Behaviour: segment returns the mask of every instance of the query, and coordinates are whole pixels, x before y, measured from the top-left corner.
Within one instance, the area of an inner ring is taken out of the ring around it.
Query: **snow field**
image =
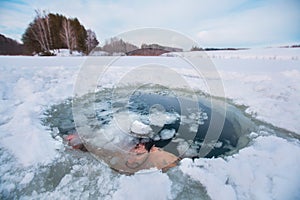
[[[204,187],[209,197],[213,199],[267,199],[300,199],[299,171],[300,161],[300,147],[299,140],[287,137],[281,138],[273,134],[260,132],[252,133],[253,139],[251,144],[234,155],[221,158],[206,159],[202,158],[194,161],[185,158],[177,168],[167,173],[152,170],[130,176],[119,175],[111,171],[107,166],[92,159],[84,158],[84,154],[73,157],[63,145],[61,141],[52,138],[49,130],[41,124],[41,118],[43,113],[49,106],[63,101],[72,95],[74,85],[80,66],[87,58],[79,57],[53,57],[49,58],[31,57],[10,57],[2,56],[0,60],[0,154],[1,170],[0,187],[0,196],[4,198],[12,194],[24,199],[52,198],[57,199],[64,197],[77,199],[98,196],[105,199],[120,199],[142,197],[146,199],[152,199],[153,195],[160,199],[175,199],[183,196],[187,198],[186,193],[180,191],[187,185],[191,188],[196,185],[195,189],[191,190],[190,195],[196,195],[198,190],[205,196],[204,192],[198,188]],[[246,112],[255,118],[300,135],[299,119],[300,115],[300,70],[299,49],[268,49],[266,50],[250,50],[233,52],[211,52],[212,60],[222,78],[225,90],[226,97],[238,105],[247,106]],[[118,67],[110,69],[101,83],[109,85],[119,76],[130,70],[129,66],[137,66],[147,61],[158,62],[167,65],[171,62],[174,69],[181,73],[193,88],[208,92],[205,82],[195,75],[192,70],[185,69],[185,63],[181,59],[172,57],[123,57],[114,64]],[[48,170],[59,167],[58,163],[63,163],[64,153],[70,161],[66,169],[72,168],[71,171],[63,171],[57,180],[57,184],[50,187],[42,180],[36,182],[38,177],[47,175],[56,177]],[[179,172],[189,177],[186,182],[181,182],[175,178]],[[42,183],[42,190],[36,190],[31,186],[38,183]],[[214,76],[205,78],[213,80]]]

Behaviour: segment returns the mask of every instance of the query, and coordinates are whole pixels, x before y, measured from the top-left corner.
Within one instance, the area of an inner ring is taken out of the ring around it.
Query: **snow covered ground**
[[[107,199],[153,199],[154,195],[156,199],[207,199],[300,199],[300,142],[295,137],[300,134],[299,120],[300,116],[300,49],[259,49],[228,52],[209,52],[208,54],[223,80],[226,97],[235,104],[247,106],[245,112],[254,118],[270,124],[274,127],[269,127],[255,133],[251,133],[252,140],[248,147],[241,150],[236,154],[222,158],[205,159],[203,158],[195,160],[185,159],[180,162],[179,166],[166,173],[154,170],[150,170],[130,176],[120,175],[113,171],[104,164],[95,160],[83,153],[78,152],[74,153],[64,146],[59,138],[53,139],[49,130],[41,124],[42,113],[53,104],[59,103],[72,96],[74,84],[81,66],[88,57],[12,57],[6,56],[0,57],[0,172],[0,199],[13,198],[33,199],[46,198],[59,199],[63,198],[70,199],[94,198]],[[181,74],[191,84],[193,88],[208,92],[205,82],[186,66],[186,62],[177,57],[123,57],[114,63],[116,67],[108,71],[102,82],[109,85],[119,76],[130,71],[130,67],[152,62],[170,66]],[[286,130],[281,138],[275,134],[274,126]],[[196,56],[193,51],[184,55],[186,57]],[[289,131],[294,133],[294,138],[285,134]],[[218,92],[211,94],[218,97]],[[205,77],[210,80],[216,77]]]

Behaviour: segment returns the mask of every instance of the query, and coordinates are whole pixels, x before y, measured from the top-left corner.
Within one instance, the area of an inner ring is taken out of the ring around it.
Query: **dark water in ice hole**
[[[156,105],[160,105],[164,108],[166,112],[176,112],[181,116],[180,102],[176,97],[172,96],[154,94],[144,93],[139,93],[131,95],[130,102],[129,110],[136,112],[143,115],[149,115],[149,111],[151,107]],[[189,124],[182,124],[179,117],[174,123],[170,124],[165,124],[162,128],[153,126],[150,127],[155,130],[155,128],[160,129],[160,131],[167,129],[175,129],[177,133],[179,126],[183,126],[181,128],[182,133],[179,133],[178,137],[187,140],[193,140],[194,144],[201,143],[204,139],[208,129],[211,117],[211,108],[205,105],[199,101],[198,103],[199,109],[203,112],[207,114],[208,118],[207,120],[204,120],[204,124],[198,125],[197,134],[189,134]],[[209,158],[212,157],[216,157],[225,153],[231,150],[229,147],[235,148],[237,144],[238,140],[238,134],[229,120],[225,118],[225,122],[219,139],[218,140],[222,145],[214,148],[205,156]],[[151,143],[157,147],[161,147],[166,151],[179,155],[179,153],[176,148],[177,144],[172,142],[173,139],[153,141]],[[201,145],[195,145],[198,153]],[[180,99],[187,103],[192,100],[184,99]]]
[[[121,109],[125,106],[129,110],[137,113],[141,115],[148,115],[151,107],[158,104],[164,108],[166,112],[177,112],[180,116],[180,104],[177,98],[171,95],[164,95],[152,93],[144,93],[138,92],[131,95],[129,102],[126,106],[123,101],[113,101],[107,97],[103,98],[97,98],[95,104],[97,104],[96,109],[96,115],[99,122],[99,126],[109,123],[112,118],[113,113],[108,110],[112,107]],[[246,134],[250,133],[254,126],[252,121],[243,115],[241,111],[233,106],[229,106],[227,111],[224,125],[220,136],[218,140],[219,145],[214,147],[206,157],[208,158],[217,157],[237,148],[240,137],[242,137]],[[152,141],[150,146],[154,145],[162,148],[166,151],[179,155],[177,148],[178,143],[173,142],[175,138],[181,138],[187,141],[192,140],[193,141],[192,146],[194,150],[199,151],[202,142],[208,129],[211,116],[211,108],[203,96],[198,103],[200,111],[207,114],[207,120],[202,121],[205,123],[199,125],[196,134],[190,134],[190,124],[181,122],[180,117],[173,124],[165,124],[162,128],[151,125],[151,129],[159,131],[166,129],[174,129],[178,131],[180,125],[182,133],[180,133],[173,138],[166,140]],[[73,133],[76,131],[72,114],[72,104],[71,100],[66,100],[65,102],[57,105],[53,105],[50,109],[45,112],[46,117],[43,119],[44,125],[48,126],[52,129],[56,127],[61,135]],[[248,141],[244,141],[242,146],[245,146]],[[102,97],[104,96],[101,94],[95,96]],[[191,157],[197,157],[197,154],[190,156]],[[185,101],[191,101],[187,97]]]

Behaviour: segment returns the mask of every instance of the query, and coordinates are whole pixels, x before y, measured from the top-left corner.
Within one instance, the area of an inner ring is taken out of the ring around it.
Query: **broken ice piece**
[[[170,139],[174,137],[176,131],[174,130],[176,129],[173,129],[169,130],[171,129],[165,129],[161,131],[160,135],[162,140],[165,140]]]
[[[132,123],[131,128],[131,134],[136,137],[142,138],[146,138],[150,137],[150,133],[152,132],[152,128],[150,126],[143,123],[139,121],[136,120]]]

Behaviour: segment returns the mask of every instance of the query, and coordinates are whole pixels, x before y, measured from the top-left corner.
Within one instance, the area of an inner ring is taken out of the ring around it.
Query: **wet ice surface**
[[[228,57],[214,55],[213,61],[222,75],[227,96],[237,105],[242,105],[241,111],[249,113],[254,119],[260,119],[272,124],[275,128],[266,124],[259,125],[259,130],[251,133],[250,143],[243,149],[231,156],[220,157],[215,159],[195,159],[194,164],[191,159],[182,160],[180,165],[165,173],[155,171],[155,179],[151,179],[151,173],[131,176],[120,175],[114,172],[104,164],[99,162],[87,154],[71,151],[58,140],[52,138],[58,131],[50,132],[46,127],[41,125],[40,120],[44,111],[52,105],[58,105],[72,95],[73,87],[79,67],[85,58],[44,58],[22,57],[1,57],[0,105],[0,129],[1,157],[0,198],[43,199],[48,197],[52,199],[59,199],[63,197],[75,199],[88,198],[87,195],[97,198],[93,194],[99,195],[99,199],[124,199],[121,195],[131,194],[130,199],[140,197],[144,199],[149,199],[149,193],[155,194],[162,199],[232,199],[300,199],[299,166],[300,145],[297,136],[276,128],[280,127],[299,134],[299,51],[295,49],[276,49],[279,54],[284,53],[295,52],[295,59],[287,58],[283,60],[274,58],[272,49],[266,49],[272,57],[266,57],[255,50],[251,51],[252,58],[243,58],[238,50],[232,58],[231,52],[226,52]],[[175,58],[156,58],[154,62],[171,63],[197,88],[205,91],[205,87],[199,83],[191,72],[182,67],[183,63]],[[123,58],[116,75],[128,65],[140,64],[155,58]],[[138,180],[145,184],[149,183],[150,187],[142,187]],[[115,76],[106,76],[107,81],[113,80]],[[56,168],[65,164],[64,170],[60,171]],[[78,173],[68,171],[74,167]],[[63,157],[67,157],[70,161],[62,161]],[[135,189],[138,188],[138,196]]]
[[[16,165],[12,168],[10,163],[16,161],[5,151],[1,151],[1,159],[2,163],[0,168],[2,176],[0,180],[1,190],[1,199],[60,199],[65,197],[75,199],[84,199],[88,198],[93,199],[110,199],[117,186],[117,181],[118,175],[113,172],[104,164],[96,160],[89,154],[78,151],[74,151],[70,149],[66,149],[55,162],[48,165],[24,168],[22,165]]]

